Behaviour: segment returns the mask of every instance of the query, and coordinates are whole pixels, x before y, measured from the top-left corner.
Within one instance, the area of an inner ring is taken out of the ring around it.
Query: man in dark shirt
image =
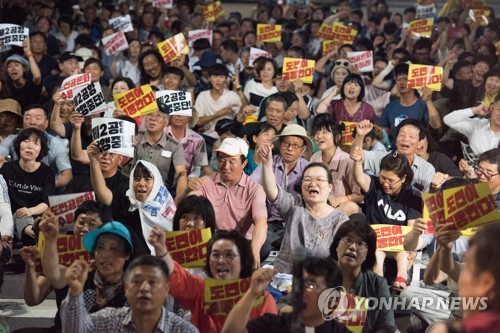
[[[336,286],[335,282],[338,274],[338,269],[334,262],[327,259],[319,258],[306,258],[303,263],[303,270],[304,290],[302,299],[303,309],[299,316],[299,324],[304,330],[304,327],[313,327],[315,332],[320,333],[325,333],[350,332],[344,325],[334,320],[325,320],[323,315],[328,309],[320,309],[318,302],[320,295],[328,289]],[[233,308],[229,314],[223,328],[222,333],[233,333],[262,332],[285,333],[298,331],[294,326],[293,318],[293,314],[284,314],[280,315],[268,314],[249,322],[248,320],[252,307],[253,302],[258,298],[269,284],[275,272],[274,270],[266,269],[260,269],[252,275],[251,283],[249,288],[245,294]]]
[[[41,72],[42,80],[51,75],[59,75],[59,65],[57,61],[52,57],[47,55],[47,44],[45,35],[39,31],[35,31],[30,34],[30,39],[31,49],[33,56],[37,63],[39,67]]]

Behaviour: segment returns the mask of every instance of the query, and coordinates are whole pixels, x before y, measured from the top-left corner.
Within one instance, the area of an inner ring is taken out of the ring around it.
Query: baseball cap
[[[221,145],[216,151],[217,152],[223,153],[229,156],[238,156],[243,155],[246,157],[248,154],[248,146],[247,142],[240,138],[228,138],[224,139]]]
[[[133,247],[130,233],[128,229],[121,223],[116,221],[112,221],[105,224],[99,228],[88,232],[83,239],[83,243],[86,251],[92,254],[95,252],[95,247],[98,239],[101,235],[105,233],[109,233],[117,235],[123,238],[130,247],[130,248],[133,253]]]
[[[73,58],[80,62],[84,61],[82,60],[84,59],[80,56],[74,53],[70,52],[63,52],[59,57],[59,63],[64,63],[64,62]]]
[[[21,107],[18,101],[14,99],[8,98],[10,99],[1,99],[0,102],[0,114],[6,112],[8,112],[14,114],[19,117],[22,121],[23,118],[21,114]]]
[[[25,69],[27,69],[29,68],[29,64],[28,60],[24,57],[18,54],[13,54],[7,58],[5,62],[5,66],[7,66],[10,62],[14,61],[19,63],[22,64]]]

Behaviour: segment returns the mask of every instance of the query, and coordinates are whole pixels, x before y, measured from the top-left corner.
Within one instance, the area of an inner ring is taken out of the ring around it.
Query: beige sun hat
[[[305,156],[309,156],[314,152],[313,144],[306,131],[304,127],[296,124],[290,124],[285,127],[281,134],[274,136],[272,140],[275,146],[279,151],[280,147],[280,143],[279,138],[287,136],[297,136],[303,138],[306,144]]]

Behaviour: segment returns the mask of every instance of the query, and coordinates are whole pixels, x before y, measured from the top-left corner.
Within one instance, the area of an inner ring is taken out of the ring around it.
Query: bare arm
[[[56,179],[55,183],[55,187],[58,188],[62,187],[68,184],[73,178],[72,170],[70,169],[65,170],[61,171],[60,176],[60,177]]]
[[[262,160],[262,182],[263,188],[269,201],[273,202],[277,199],[278,193],[278,188],[273,170],[272,169],[272,145],[265,145],[260,147],[257,151]]]
[[[175,268],[174,262],[165,245],[166,239],[165,232],[155,225],[151,231],[148,237],[148,242],[154,247],[155,251],[155,255],[162,258],[162,260],[166,263],[169,270],[169,274],[172,274],[174,271],[174,266]]]
[[[54,288],[57,289],[63,288],[66,284],[65,275],[66,267],[60,266],[58,262],[59,258],[57,251],[57,244],[56,240],[59,229],[58,220],[50,210],[47,210],[42,217],[40,225],[40,230],[43,234],[45,240],[41,256],[41,261],[44,274]]]
[[[198,120],[197,125],[202,126],[212,121],[216,120],[220,118],[228,115],[231,114],[232,110],[232,106],[228,106],[224,108],[223,108],[212,115],[202,116],[200,116]]]
[[[29,38],[23,41],[23,43],[24,55],[25,53],[26,58],[28,58],[30,70],[33,78],[32,79],[33,83],[37,86],[41,84],[42,80],[42,75],[39,67],[32,53],[31,52],[30,46],[30,42]]]
[[[373,87],[383,90],[389,91],[390,87],[385,81],[384,83],[384,78],[394,69],[395,65],[395,64],[394,60],[390,60],[392,61],[389,61],[386,67],[373,79],[372,83]]]
[[[425,101],[428,109],[429,118],[429,122],[430,126],[434,129],[439,129],[442,125],[441,118],[435,107],[434,103],[432,101],[432,92],[428,87],[424,87],[422,88],[423,94],[422,99]]]
[[[66,132],[64,124],[60,116],[61,100],[60,93],[59,89],[53,96],[54,105],[53,110],[51,114],[49,126],[56,134],[62,138],[66,137]]]
[[[422,233],[427,229],[427,222],[421,218],[417,218],[413,224],[412,229],[405,237],[403,246],[405,251],[413,251],[422,249],[424,244],[421,238]]]
[[[363,192],[368,192],[371,182],[371,177],[364,173],[363,166],[363,158],[364,154],[362,148],[358,147],[352,147],[355,149],[351,149],[350,156],[355,162],[353,168],[354,178],[356,182],[360,187]]]
[[[175,167],[175,169],[177,177],[177,182],[176,193],[185,193],[188,187],[187,182],[188,184],[187,172],[186,168],[184,165],[180,165]],[[183,196],[176,196],[175,200],[174,200],[177,206],[181,201]]]
[[[298,116],[301,120],[307,120],[310,116],[311,115],[303,96],[302,93],[303,82],[299,80],[295,80],[297,81],[293,81],[294,88],[295,90],[295,94],[298,99],[299,103]]]
[[[436,251],[429,261],[425,270],[424,275],[424,281],[426,285],[432,286],[442,282],[446,280],[447,274],[439,269],[439,263],[440,251]]]
[[[262,217],[258,218],[254,221],[254,228],[252,234],[252,240],[251,244],[254,261],[254,269],[260,268],[260,251],[267,237],[267,231],[268,227],[267,220],[267,216]]]
[[[112,202],[113,198],[113,193],[106,185],[104,176],[100,167],[99,160],[99,149],[96,141],[93,141],[87,148],[88,159],[90,160],[90,175],[92,186],[94,190],[99,201],[108,206],[110,206]]]
[[[23,286],[24,296],[25,303],[29,306],[34,306],[40,304],[48,295],[52,290],[50,283],[44,276],[37,276],[35,268],[35,264],[36,260],[37,250],[36,246],[31,246],[27,247],[23,247],[20,251],[21,256],[25,262],[26,266],[26,270],[25,275]]]

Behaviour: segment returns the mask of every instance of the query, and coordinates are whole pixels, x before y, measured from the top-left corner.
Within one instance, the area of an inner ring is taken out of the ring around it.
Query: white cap
[[[221,145],[216,151],[217,152],[223,153],[229,156],[238,156],[243,155],[246,157],[248,154],[248,146],[247,142],[240,138],[228,138],[224,139]]]

